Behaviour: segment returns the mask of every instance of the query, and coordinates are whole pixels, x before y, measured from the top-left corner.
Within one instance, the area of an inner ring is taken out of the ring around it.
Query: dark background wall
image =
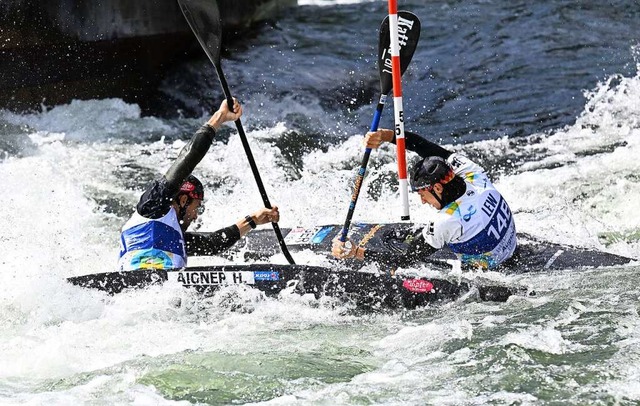
[[[200,51],[198,46],[175,0],[51,0],[44,2],[29,0],[1,0],[0,5],[0,108],[19,110],[38,108],[41,104],[54,105],[68,102],[73,99],[116,97],[140,104],[143,109],[148,108],[147,101],[153,93],[167,68]],[[275,18],[286,9],[296,5],[297,0],[218,0],[225,38],[234,32],[246,29],[258,21]]]

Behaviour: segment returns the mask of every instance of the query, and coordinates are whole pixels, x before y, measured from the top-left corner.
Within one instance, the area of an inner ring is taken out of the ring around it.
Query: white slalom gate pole
[[[402,207],[401,220],[410,220],[409,212],[408,191],[407,170],[405,144],[405,136],[403,118],[403,108],[401,78],[400,53],[400,40],[397,7],[397,0],[388,0],[390,31],[390,42],[392,65],[392,73],[394,104],[395,128],[396,141],[399,184],[399,188]],[[402,39],[404,43],[407,39],[405,34],[407,29],[403,27],[402,32],[403,34]]]

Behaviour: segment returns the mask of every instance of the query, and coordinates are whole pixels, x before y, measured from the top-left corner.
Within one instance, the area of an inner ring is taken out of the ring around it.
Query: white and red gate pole
[[[388,0],[389,12],[391,58],[392,62],[392,76],[394,103],[395,131],[397,151],[397,159],[400,197],[402,206],[401,220],[410,220],[409,210],[408,191],[407,170],[405,144],[405,136],[403,118],[403,107],[401,78],[400,49],[397,8],[397,0]]]

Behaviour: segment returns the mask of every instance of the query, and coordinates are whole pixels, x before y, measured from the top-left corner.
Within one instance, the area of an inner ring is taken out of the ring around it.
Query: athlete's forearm
[[[183,147],[178,156],[165,175],[167,182],[167,186],[172,195],[178,192],[181,185],[184,180],[193,170],[206,154],[214,139],[216,132],[214,128],[209,124],[205,124],[199,129],[188,143]]]
[[[428,140],[416,133],[405,131],[405,147],[409,150],[415,152],[422,157],[437,156],[447,159],[453,152],[446,149]],[[392,143],[396,143],[396,139],[394,135]]]
[[[187,254],[196,256],[211,255],[215,255],[233,246],[240,238],[240,232],[236,224],[210,233],[185,233],[185,238]]]

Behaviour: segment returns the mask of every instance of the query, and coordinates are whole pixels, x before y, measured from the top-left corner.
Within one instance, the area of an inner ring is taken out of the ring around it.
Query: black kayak
[[[623,265],[631,263],[634,259],[600,251],[560,244],[541,241],[526,234],[518,233],[518,249],[513,258],[495,270],[505,273],[518,273],[569,269],[574,270],[589,269],[597,267]],[[371,248],[377,252],[387,254],[389,263],[402,256],[408,247],[403,238],[415,231],[414,225],[407,223],[353,223],[349,235],[352,240],[366,248]],[[340,234],[341,225],[326,225],[307,228],[299,227],[291,229],[281,229],[287,246],[291,252],[306,250],[329,256],[333,239]],[[280,252],[277,242],[270,230],[255,230],[233,247],[232,251],[243,254],[245,259],[264,260]],[[428,264],[437,264],[456,259],[455,255],[448,249],[443,249],[419,261]],[[197,237],[190,240],[188,250],[191,255],[206,255],[206,247],[199,245]],[[357,261],[347,261],[352,268],[362,265]]]
[[[116,294],[128,289],[143,288],[152,285],[171,283],[194,289],[204,294],[211,294],[224,285],[248,285],[274,297],[287,288],[296,293],[349,298],[361,306],[376,306],[413,308],[431,303],[454,300],[472,291],[476,291],[480,300],[505,301],[512,295],[531,295],[524,286],[510,286],[485,280],[461,281],[448,277],[428,278],[394,272],[396,267],[381,265],[379,273],[361,272],[362,262],[353,260],[335,261],[330,268],[316,266],[279,264],[219,265],[170,270],[148,270],[100,273],[67,278],[71,284]],[[519,246],[513,259],[497,270],[506,273],[590,269],[596,267],[624,265],[636,260],[595,250],[540,241],[523,234],[518,234]],[[408,223],[363,224],[353,223],[350,236],[353,240],[382,253],[387,252],[390,261],[402,255],[407,246],[403,239],[414,227]],[[328,225],[308,228],[281,229],[290,252],[306,250],[329,256],[333,238],[340,233],[341,225]],[[247,260],[265,260],[280,252],[280,247],[271,230],[254,230],[227,252],[235,261],[240,253]],[[423,267],[440,275],[449,275],[456,262],[453,252],[442,250],[423,260]],[[210,255],[208,247],[204,244],[206,233],[187,233],[187,249],[190,256]]]
[[[510,296],[532,294],[522,287],[507,286],[493,282],[478,282],[452,281],[442,278],[428,278],[330,269],[321,267],[302,265],[253,264],[249,265],[228,265],[193,267],[176,270],[140,270],[136,271],[100,273],[67,278],[68,282],[82,287],[96,289],[112,294],[116,294],[129,289],[138,289],[161,284],[173,284],[193,289],[203,294],[212,294],[222,286],[235,285],[246,285],[257,289],[269,296],[275,296],[286,289],[299,294],[314,294],[316,298],[327,296],[343,298],[353,301],[359,307],[413,308],[427,304],[454,300],[470,292],[475,292],[480,300],[491,301],[506,301]]]

